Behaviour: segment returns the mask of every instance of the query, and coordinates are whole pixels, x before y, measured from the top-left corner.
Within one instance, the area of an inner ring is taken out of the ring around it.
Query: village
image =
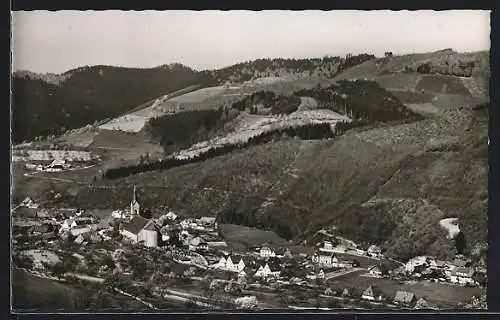
[[[33,217],[13,218],[12,241],[15,261],[28,271],[58,279],[75,278],[102,283],[112,280],[121,283],[128,281],[139,300],[155,294],[161,298],[190,302],[199,307],[216,306],[255,308],[287,308],[311,306],[310,297],[315,297],[317,306],[361,306],[365,308],[439,308],[439,301],[433,301],[432,294],[425,296],[411,290],[412,284],[428,286],[432,285],[474,290],[473,302],[486,284],[486,268],[479,264],[471,265],[471,259],[458,254],[453,261],[444,261],[424,256],[412,258],[405,263],[386,258],[378,245],[360,246],[349,240],[321,230],[317,242],[313,246],[264,244],[244,250],[235,250],[224,240],[215,217],[182,217],[170,210],[154,220],[141,217],[142,210],[134,186],[130,208],[116,210],[44,209],[28,198],[19,206],[33,212]],[[458,301],[465,304],[472,301]],[[149,288],[146,295],[144,287]]]

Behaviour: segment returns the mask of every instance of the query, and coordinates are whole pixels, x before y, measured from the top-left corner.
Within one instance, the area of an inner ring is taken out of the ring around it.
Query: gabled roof
[[[415,298],[415,297],[414,293],[409,292],[400,290],[401,291],[397,291],[395,296],[394,301],[399,302],[407,303],[411,303]]]
[[[126,230],[134,234],[138,234],[149,222],[150,221],[140,216],[134,216],[132,220],[128,223],[123,225],[123,230]]]
[[[381,295],[381,291],[375,286],[369,286],[363,293],[362,295],[369,296],[373,297]]]

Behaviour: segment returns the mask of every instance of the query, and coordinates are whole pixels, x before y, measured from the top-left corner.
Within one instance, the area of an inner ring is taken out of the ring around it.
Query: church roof
[[[134,216],[132,220],[128,223],[123,225],[123,229],[128,231],[134,234],[138,234],[149,222],[149,220],[144,218],[140,216]]]

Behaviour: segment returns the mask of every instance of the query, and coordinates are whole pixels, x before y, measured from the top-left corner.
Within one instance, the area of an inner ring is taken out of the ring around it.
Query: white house
[[[332,252],[328,254],[320,251],[313,254],[311,260],[312,258],[312,262],[321,266],[330,267],[345,267],[348,263],[340,261],[339,260]]]
[[[420,267],[425,266],[428,264],[428,258],[425,256],[418,256],[409,260],[405,265],[405,271],[411,273],[413,273],[414,272],[416,268]]]
[[[275,257],[276,255],[275,251],[272,249],[268,247],[265,246],[260,249],[260,256],[264,258],[271,257]]]
[[[238,263],[234,263],[231,258],[231,256],[226,257],[228,258],[221,257],[221,258],[216,266],[215,266],[217,269],[226,270],[239,273],[244,272],[244,270],[246,266],[244,261],[240,258],[239,262]]]
[[[86,227],[75,228],[71,229],[70,233],[71,233],[72,236],[77,237],[80,235],[91,232],[91,228],[88,226],[84,226]]]
[[[464,284],[462,285],[469,284],[474,284],[477,282],[473,279],[474,273],[474,269],[470,268],[460,267],[458,267],[451,271],[450,277],[450,281],[453,283]]]
[[[366,300],[373,301],[378,300],[378,301],[382,300],[382,296],[380,291],[375,287],[371,286],[369,286],[362,294],[361,298]]]
[[[375,245],[371,245],[368,249],[367,251],[368,255],[373,256],[379,256],[381,253],[381,248]]]
[[[375,277],[379,277],[383,275],[382,274],[380,267],[375,265],[368,268],[369,274]]]
[[[331,241],[324,241],[323,245],[323,249],[327,250],[331,250],[333,249],[333,245]]]
[[[280,272],[279,270],[271,270],[271,269],[267,263],[263,266],[261,265],[258,269],[254,275],[254,277],[266,278],[272,276],[272,277],[276,277],[279,276]]]
[[[166,218],[170,220],[173,220],[177,219],[178,216],[175,213],[171,211],[166,214]]]
[[[199,223],[206,226],[214,226],[215,224],[216,218],[214,217],[202,217],[199,219]]]

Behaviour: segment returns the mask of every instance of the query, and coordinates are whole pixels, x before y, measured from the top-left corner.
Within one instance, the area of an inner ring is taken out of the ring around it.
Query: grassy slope
[[[12,290],[12,304],[14,309],[25,311],[31,310],[42,311],[53,311],[57,310],[66,311],[78,310],[82,311],[92,306],[86,305],[82,297],[89,293],[79,286],[70,285],[51,280],[36,277],[26,273],[17,269],[13,269]],[[104,308],[111,309],[115,308],[120,310],[127,309],[144,309],[144,306],[132,299],[121,296],[114,296]]]

